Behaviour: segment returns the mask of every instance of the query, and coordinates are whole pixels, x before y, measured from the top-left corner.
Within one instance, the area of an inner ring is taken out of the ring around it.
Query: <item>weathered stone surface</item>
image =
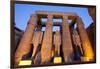
[[[87,33],[84,27],[84,25],[80,17],[78,17],[77,21],[77,25],[79,33],[82,43],[82,45],[84,53],[84,57],[81,59],[84,61],[90,61],[94,59],[94,54],[92,49],[91,44],[88,37]]]
[[[49,62],[51,59],[51,55],[52,41],[52,27],[53,25],[52,20],[53,16],[52,15],[48,15],[48,23],[46,25],[46,29],[44,35],[42,46],[41,51],[41,64]]]
[[[86,29],[87,33],[89,38],[94,52],[96,52],[96,28],[95,23],[91,23]]]
[[[40,45],[42,42],[43,32],[41,31],[35,31],[34,36],[32,41],[33,43],[33,47],[34,45],[33,49],[32,58],[34,59],[32,59],[34,62],[34,64],[39,64],[40,62],[40,57],[41,59],[40,54],[40,53],[39,49]]]
[[[55,53],[56,51],[59,56],[60,54],[60,50],[61,40],[61,36],[59,31],[56,31],[54,35],[54,41],[55,49]]]
[[[77,30],[73,30],[73,32],[72,36],[73,42],[74,54],[75,55],[74,59],[80,61],[83,54],[83,52],[81,42],[79,34],[78,34]]]
[[[64,62],[67,63],[72,63],[75,56],[73,56],[73,52],[75,54],[73,50],[74,46],[72,46],[72,40],[70,39],[73,39],[73,44],[77,46],[82,47],[83,56],[81,60],[84,61],[89,61],[94,59],[94,55],[90,42],[83,24],[81,18],[76,18],[79,17],[75,14],[69,13],[53,12],[47,12],[39,11],[41,12],[36,12],[36,15],[32,15],[30,19],[24,34],[21,40],[17,50],[16,49],[15,58],[15,64],[18,64],[20,60],[21,60],[23,56],[29,53],[31,49],[31,45],[32,43],[34,47],[33,50],[31,57],[33,58],[34,62],[34,64],[46,64],[51,61],[52,55],[52,48],[53,44],[55,47],[55,51],[58,52],[58,56],[61,55],[61,57],[64,57]],[[78,33],[75,35],[72,34],[72,30],[74,29],[75,30],[73,26],[76,22],[77,24]],[[53,36],[53,26],[60,26],[60,31],[56,31],[54,35],[54,39]],[[62,19],[62,22],[54,22],[53,24],[53,18],[58,18]],[[44,25],[43,22],[41,20],[41,18],[48,18],[47,23],[44,22]],[[45,25],[46,27],[46,31],[45,29],[44,36],[42,31],[43,30],[41,30]],[[92,18],[94,16],[94,12],[96,10],[93,10],[93,12],[91,12],[92,16],[91,14]],[[71,19],[72,20],[70,24],[68,23],[68,19]],[[60,50],[60,46],[62,46],[62,50]],[[69,28],[70,25],[70,28],[72,25],[73,29]],[[62,53],[63,51],[63,55],[60,54],[60,52]],[[37,21],[37,17],[38,17],[38,21]],[[93,19],[95,22],[94,18]],[[38,22],[37,24],[36,21]],[[34,32],[35,29],[35,34]],[[42,39],[43,37],[43,41]],[[40,49],[41,47],[41,51]]]
[[[17,49],[15,55],[15,64],[18,64],[19,62],[22,58],[22,56],[28,54],[30,51],[31,45],[30,47],[32,39],[34,32],[34,31],[36,24],[36,17],[37,16],[33,15],[30,17],[29,24],[28,22],[27,27],[23,36]]]
[[[77,46],[77,45],[81,45],[81,41],[77,31],[75,30],[74,30],[72,35],[74,44]]]
[[[34,58],[37,51],[38,47],[38,46],[41,42],[42,40],[42,36],[43,32],[41,31],[35,31],[32,42],[33,42],[33,47],[34,45],[33,50],[32,58],[33,56]]]
[[[62,30],[62,46],[64,59],[65,63],[73,62],[72,61],[73,50],[72,45],[71,38],[69,29],[69,25],[67,21],[68,17],[67,19],[67,16],[63,16]]]
[[[86,30],[91,43],[92,47],[95,53],[96,51],[96,8],[94,7],[89,7],[88,10],[88,12],[91,17],[93,21],[87,28]]]

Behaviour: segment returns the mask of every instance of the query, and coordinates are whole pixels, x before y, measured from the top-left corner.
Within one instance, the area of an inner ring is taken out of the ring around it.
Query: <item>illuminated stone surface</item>
[[[46,25],[46,29],[44,33],[44,36],[41,50],[41,64],[45,63],[50,62],[52,55],[51,49],[52,47],[52,28],[53,24],[52,20],[53,16],[52,15],[48,15],[48,23]]]
[[[69,25],[67,19],[68,21],[68,17],[67,16],[63,16],[62,30],[62,46],[64,58],[65,63],[73,62],[72,61],[71,57],[73,53],[73,51],[71,39],[69,28]]]
[[[36,26],[36,17],[37,16],[33,15],[30,17],[29,24],[28,22],[27,27],[25,32],[20,42],[15,54],[15,64],[18,64],[19,62],[22,58],[22,57],[30,52],[31,44],[32,39],[34,32],[34,30]]]
[[[70,63],[74,62],[74,59],[73,59],[76,55],[74,54],[74,50],[75,47],[79,46],[81,51],[84,54],[79,56],[80,59],[81,57],[81,61],[90,61],[94,59],[94,53],[92,49],[91,44],[87,35],[86,30],[84,27],[84,25],[80,17],[79,17],[74,13],[69,13],[55,12],[37,11],[36,14],[31,16],[24,34],[20,42],[15,54],[15,64],[19,64],[20,61],[22,61],[22,57],[30,52],[31,48],[31,45],[33,45],[33,51],[30,58],[34,61],[34,64],[41,64],[54,63],[62,63],[62,62],[66,63]],[[60,31],[53,31],[53,26],[58,26],[60,27]],[[53,20],[54,18],[58,18],[62,19],[62,22],[54,22]],[[43,18],[47,18],[47,22],[43,23],[40,19]],[[73,31],[74,30],[78,30],[76,36],[72,33]],[[42,27],[45,27],[46,25],[46,28],[44,32],[42,31]],[[72,30],[71,29],[72,26],[76,27],[75,26],[76,23],[77,27]],[[69,23],[68,24],[68,20],[72,19],[70,20],[73,20]],[[73,48],[73,45],[77,45],[75,46]],[[58,54],[54,53],[57,52]],[[52,48],[55,47],[54,49]],[[50,60],[53,59],[52,61]],[[63,56],[62,54],[63,52]],[[73,57],[73,53],[74,55]],[[62,60],[63,59],[65,60]]]
[[[82,47],[84,52],[84,56],[82,57],[83,61],[93,61],[94,57],[93,48],[92,50],[91,44],[88,37],[87,33],[84,27],[84,25],[80,17],[77,19],[77,25],[79,33],[82,43]]]

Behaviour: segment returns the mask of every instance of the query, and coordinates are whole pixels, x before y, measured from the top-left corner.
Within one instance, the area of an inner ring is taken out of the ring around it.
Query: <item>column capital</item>
[[[46,24],[53,25],[53,15],[52,14],[48,14],[47,18],[48,20],[47,21],[48,23]]]
[[[68,16],[64,15],[62,16],[63,20],[63,23],[66,23],[68,19]],[[67,24],[68,24],[68,23],[67,22]]]
[[[64,15],[63,16],[62,15],[63,19],[68,19],[68,16]]]
[[[30,18],[28,24],[37,25],[37,15],[33,14],[30,16]]]
[[[48,19],[52,20],[53,19],[53,15],[52,14],[48,14],[47,17]]]
[[[77,17],[77,22],[76,20],[77,24],[77,25],[82,26],[84,26],[84,24],[81,18],[79,17]]]

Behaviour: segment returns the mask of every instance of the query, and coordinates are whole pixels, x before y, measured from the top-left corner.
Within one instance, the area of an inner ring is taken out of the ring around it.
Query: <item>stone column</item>
[[[88,10],[88,12],[91,17],[93,22],[88,26],[86,30],[90,40],[94,53],[96,56],[96,8],[94,7],[89,7]],[[96,58],[97,57],[95,57],[95,58]]]
[[[53,16],[49,14],[48,16],[48,20],[46,24],[46,29],[44,34],[42,46],[41,51],[41,64],[48,63],[51,59],[51,55],[52,41],[52,28],[53,24],[52,20]]]
[[[63,15],[63,19],[62,28],[62,46],[64,58],[65,63],[66,63],[72,62],[73,55],[73,51],[71,37],[69,27],[69,25],[67,21],[68,19],[68,17]]]
[[[15,54],[15,64],[18,64],[19,62],[22,58],[22,57],[30,52],[31,44],[32,39],[34,32],[34,30],[36,26],[36,15],[32,15],[30,18],[29,23],[28,22],[27,27],[23,36],[20,42]]]
[[[91,44],[88,37],[87,33],[84,27],[84,25],[80,17],[78,17],[77,22],[77,26],[80,37],[82,43],[82,47],[84,52],[84,56],[82,57],[82,61],[90,61],[94,59],[94,54],[92,49]]]

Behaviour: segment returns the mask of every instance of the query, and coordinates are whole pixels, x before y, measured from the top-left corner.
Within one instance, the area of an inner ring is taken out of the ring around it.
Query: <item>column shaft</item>
[[[22,58],[22,57],[30,52],[31,44],[32,39],[34,32],[34,31],[36,24],[36,19],[35,15],[32,15],[30,19],[28,25],[27,23],[27,27],[23,36],[17,49],[15,55],[15,64],[18,64],[19,62]]]
[[[51,55],[52,41],[52,28],[53,24],[52,20],[53,16],[52,15],[48,15],[48,21],[46,25],[46,29],[44,34],[42,46],[41,51],[41,64],[49,62],[51,59]]]
[[[67,21],[68,18],[65,16],[63,16],[62,30],[62,46],[64,58],[65,63],[71,62],[72,61],[73,51],[72,45],[70,32],[69,27],[69,25]]]
[[[80,17],[79,19],[78,17],[77,21],[77,25],[79,33],[82,43],[82,47],[84,52],[84,57],[83,55],[82,61],[88,61],[93,60],[94,56],[93,50],[92,49],[91,44],[88,37],[87,33],[84,27],[84,25]]]

